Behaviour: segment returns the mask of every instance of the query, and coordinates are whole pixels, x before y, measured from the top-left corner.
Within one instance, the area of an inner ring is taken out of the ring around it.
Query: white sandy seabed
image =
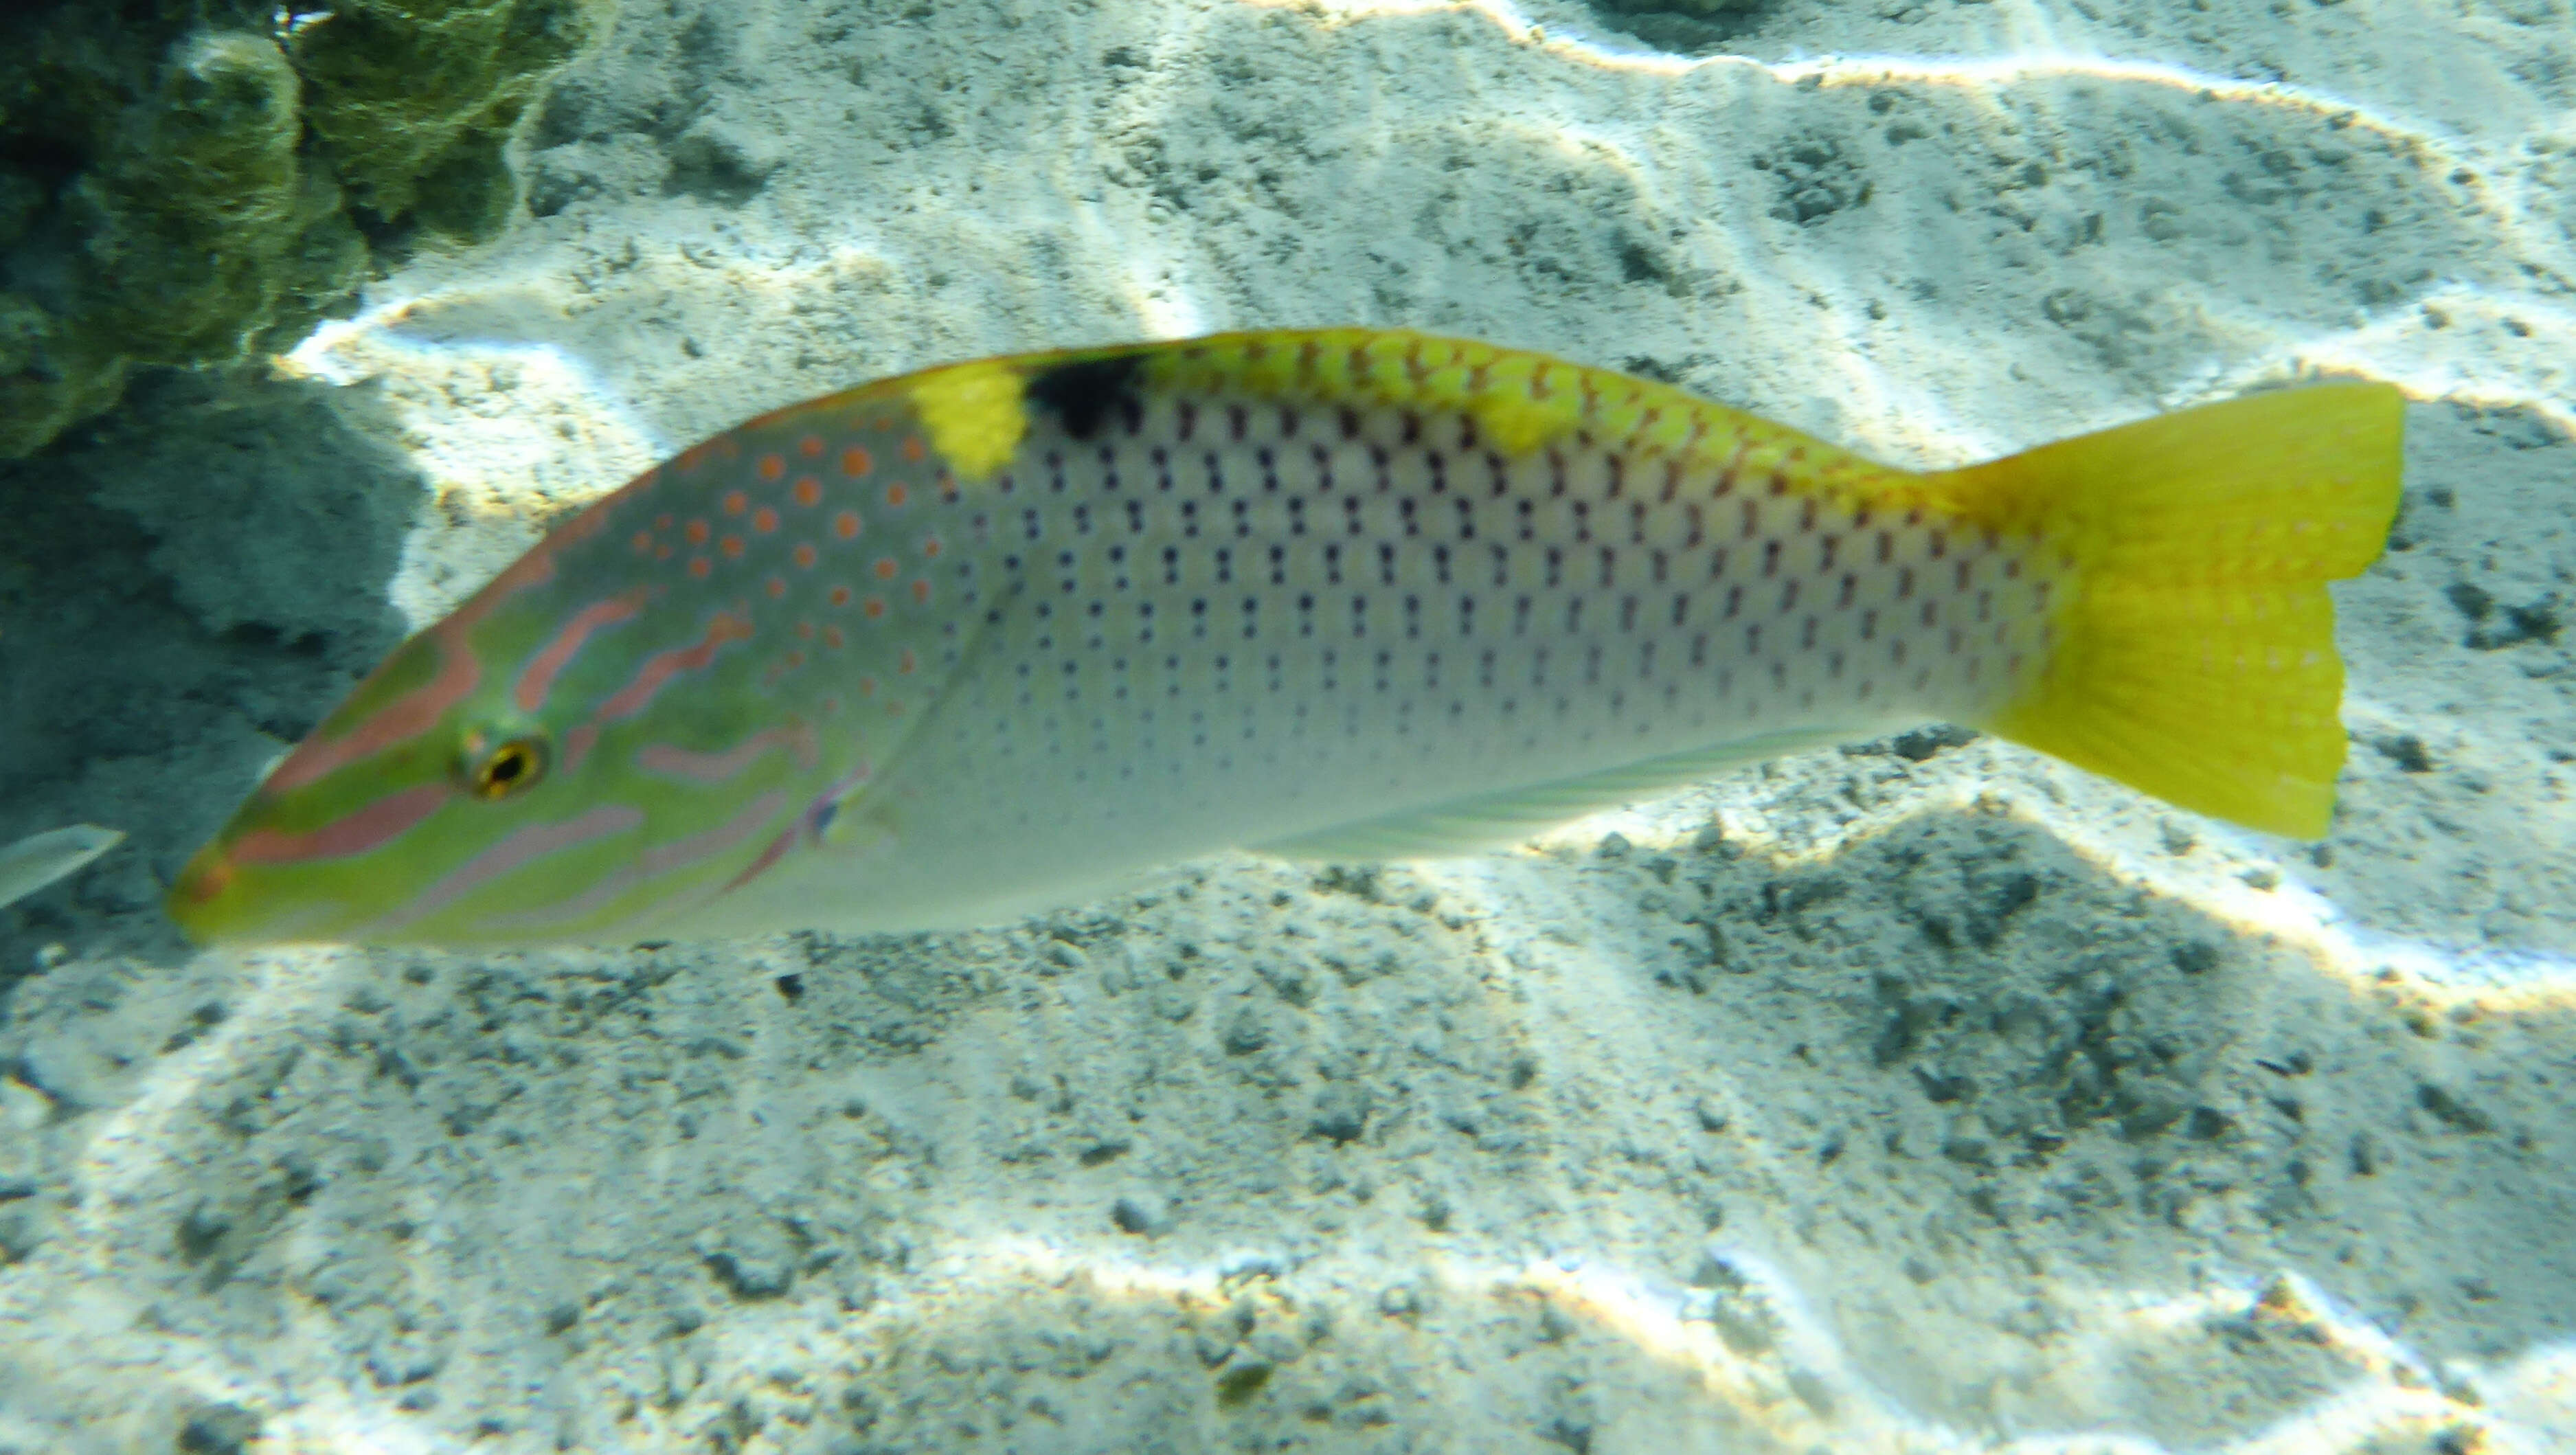
[[[2576,1452],[2576,632],[2576,290],[2576,14],[2564,0],[1774,4],[1652,34],[1723,42],[1703,60],[1650,53],[1578,6],[674,0],[631,4],[526,135],[530,215],[488,248],[419,258],[287,362],[428,484],[391,593],[418,622],[528,543],[542,519],[740,416],[897,369],[990,352],[1219,328],[1361,321],[1456,331],[1656,374],[1905,462],[1969,459],[2312,370],[2394,378],[2412,391],[2408,501],[2389,557],[2340,592],[2355,742],[2334,837],[2314,848],[2229,832],[1990,742],[1924,736],[1791,760],[1481,860],[1326,872],[1229,859],[1139,896],[985,934],[510,956],[46,952],[0,1025],[0,1446],[22,1451],[1753,1452]],[[219,813],[256,764],[192,776],[183,756],[76,814],[127,828]],[[166,558],[179,595],[294,588],[295,560]],[[79,926],[117,859],[17,910]],[[253,731],[211,705],[206,740]]]

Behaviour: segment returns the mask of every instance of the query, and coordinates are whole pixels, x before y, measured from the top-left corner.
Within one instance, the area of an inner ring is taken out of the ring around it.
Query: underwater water
[[[354,0],[329,10],[32,6],[0,24],[0,822],[0,1336],[0,1450],[970,1452],[2497,1452],[2576,1452],[2576,576],[2576,11],[2564,0],[2122,3],[1035,0]],[[2293,380],[2362,377],[2405,390],[2404,496],[2383,557],[2334,591],[2350,744],[2323,839],[2275,838],[2191,813],[1993,737],[1937,727],[1785,756],[1475,855],[1381,863],[1219,855],[1128,891],[984,929],[661,941],[629,950],[191,947],[161,907],[186,858],[364,672],[604,491],[749,416],[912,368],[1059,346],[1340,323],[1465,335],[1669,382],[1903,467],[1947,467]]]

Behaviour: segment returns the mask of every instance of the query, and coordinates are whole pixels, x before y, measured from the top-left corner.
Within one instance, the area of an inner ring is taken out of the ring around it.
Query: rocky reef
[[[370,269],[412,248],[425,235],[472,242],[497,232],[517,194],[503,147],[547,78],[606,27],[606,0],[347,0],[309,13],[234,0],[147,0],[78,5],[55,0],[0,11],[0,458],[21,458],[117,402],[137,368],[224,365],[282,346],[349,301]]]

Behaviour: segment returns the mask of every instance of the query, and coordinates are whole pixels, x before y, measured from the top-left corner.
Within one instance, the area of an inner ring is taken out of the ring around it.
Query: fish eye
[[[524,737],[504,741],[471,760],[465,770],[466,785],[476,796],[489,800],[502,799],[523,791],[542,779],[548,766],[549,754],[545,740],[538,738]]]

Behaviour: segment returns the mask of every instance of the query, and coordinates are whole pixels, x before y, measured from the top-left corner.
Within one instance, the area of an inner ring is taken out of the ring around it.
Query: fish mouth
[[[224,902],[238,875],[221,842],[202,846],[183,867],[164,896],[165,912],[191,942],[202,946],[213,943],[223,915]]]
[[[305,943],[337,940],[331,925],[341,917],[330,904],[280,902],[276,896],[255,893],[223,839],[205,844],[185,863],[164,896],[164,912],[190,943],[203,949],[223,945]]]

